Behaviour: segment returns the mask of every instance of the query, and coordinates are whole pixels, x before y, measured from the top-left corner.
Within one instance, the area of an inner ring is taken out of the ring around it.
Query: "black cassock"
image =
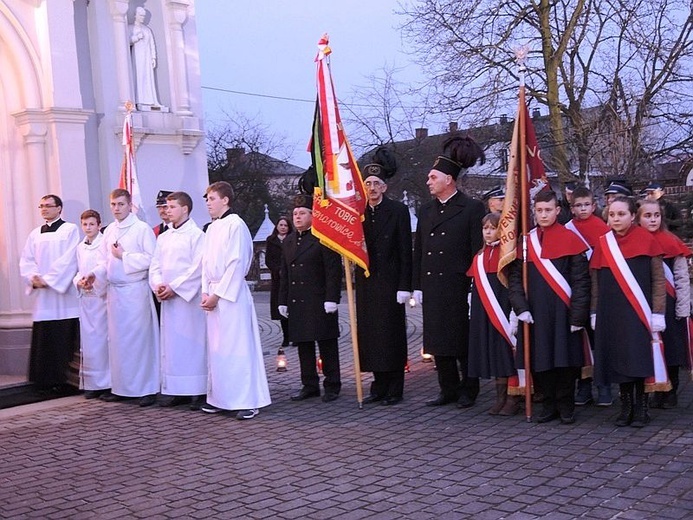
[[[401,203],[384,198],[376,208],[367,207],[363,225],[368,252],[370,277],[366,278],[361,268],[356,269],[356,302],[359,352],[362,371],[383,372],[401,370],[405,367],[407,355],[406,312],[404,305],[396,303],[396,291],[411,291],[412,247],[410,220],[408,208]]]

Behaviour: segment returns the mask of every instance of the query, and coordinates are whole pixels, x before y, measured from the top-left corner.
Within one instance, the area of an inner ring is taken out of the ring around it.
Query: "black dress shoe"
[[[109,391],[100,396],[99,399],[106,402],[116,402],[124,400],[125,398],[118,395],[114,394]]]
[[[156,394],[151,394],[143,396],[139,400],[139,406],[141,407],[145,407],[153,405],[156,403]]]
[[[376,402],[384,400],[384,396],[383,396],[371,394],[370,395],[364,398],[362,402],[363,404],[367,404]]]
[[[536,422],[539,423],[546,423],[555,420],[559,418],[559,413],[556,411],[553,411],[549,412],[542,412],[537,418]]]
[[[105,390],[86,390],[85,392],[84,390],[84,395],[85,399],[89,400],[98,398],[99,397],[107,391]]]
[[[320,397],[320,390],[311,390],[304,388],[296,394],[291,396],[290,399],[293,401],[300,401],[314,397]]]
[[[326,392],[322,397],[322,401],[326,403],[334,401],[339,398],[339,394],[328,392]]]
[[[473,399],[467,395],[463,393],[457,401],[457,407],[460,408],[468,408],[472,407],[475,403],[475,399]]]
[[[560,416],[560,420],[561,424],[567,425],[574,424],[575,422],[575,415],[573,414],[565,415],[561,414]]]
[[[441,394],[436,398],[432,400],[426,401],[425,405],[433,407],[438,406],[442,406],[457,401],[457,398],[453,396],[448,396]]]
[[[198,395],[191,398],[190,407],[189,407],[191,411],[199,411],[206,401],[206,395]]]
[[[395,405],[402,401],[402,397],[401,397],[387,396],[389,397],[385,397],[382,401],[382,405],[385,406],[390,406]]]
[[[158,403],[160,407],[174,407],[189,401],[189,398],[184,396],[172,396],[166,395],[161,398]]]

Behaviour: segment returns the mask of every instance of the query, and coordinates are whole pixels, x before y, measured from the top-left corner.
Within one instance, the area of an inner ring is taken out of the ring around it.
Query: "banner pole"
[[[347,291],[347,295],[350,323],[352,346],[354,361],[354,368],[357,396],[357,400],[359,409],[363,409],[363,393],[359,354],[357,332],[357,325],[355,307],[354,291],[353,287],[351,263],[347,257],[343,255]]]

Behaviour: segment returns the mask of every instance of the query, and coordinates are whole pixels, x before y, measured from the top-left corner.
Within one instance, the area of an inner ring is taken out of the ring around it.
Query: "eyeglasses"
[[[573,206],[571,207],[579,209],[583,208],[588,208],[592,206],[594,204],[590,203],[579,203],[571,205]]]
[[[378,187],[384,185],[384,183],[380,181],[367,181],[364,183],[366,187]]]
[[[41,204],[37,207],[40,209],[47,209],[59,207],[56,205]]]

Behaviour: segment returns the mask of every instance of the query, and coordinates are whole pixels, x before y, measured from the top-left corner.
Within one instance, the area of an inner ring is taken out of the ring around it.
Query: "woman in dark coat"
[[[288,217],[282,215],[279,219],[271,235],[267,237],[266,253],[265,260],[267,266],[270,271],[271,275],[270,312],[272,320],[279,320],[281,325],[283,336],[282,347],[289,346],[288,335],[288,319],[281,316],[278,311],[278,300],[280,280],[281,259],[282,251],[282,244],[284,240],[289,234],[293,232],[293,227]]]

